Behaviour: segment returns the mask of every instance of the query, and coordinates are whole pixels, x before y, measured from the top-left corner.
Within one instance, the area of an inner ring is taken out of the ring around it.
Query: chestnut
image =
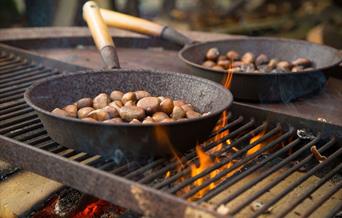
[[[123,92],[116,90],[115,90],[111,92],[110,97],[110,98],[112,101],[121,100],[124,94]]]
[[[119,109],[120,118],[121,117],[124,121],[128,121],[129,122],[133,120],[134,119],[142,120],[145,116],[145,112],[144,109],[141,108],[136,106],[124,106]]]
[[[167,114],[171,114],[174,106],[174,104],[173,100],[169,98],[165,98],[165,99],[161,101],[160,106],[161,111]]]
[[[93,99],[93,107],[96,109],[101,109],[105,107],[109,104],[110,100],[107,94],[103,93],[102,93],[98,95]]]
[[[215,60],[219,57],[220,53],[218,49],[219,48],[211,48],[207,51],[206,56],[206,58],[209,60]]]

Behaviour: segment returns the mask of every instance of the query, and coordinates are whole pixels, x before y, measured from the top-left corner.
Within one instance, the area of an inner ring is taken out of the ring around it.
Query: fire
[[[251,155],[261,149],[265,144],[266,143],[261,142],[250,149],[248,150],[246,155],[248,156]],[[260,138],[265,134],[265,130],[262,131],[257,135],[250,139],[249,145],[250,144],[251,144],[258,140]]]
[[[88,202],[83,201],[83,202],[75,203],[75,208],[71,210],[71,211],[67,209],[56,212],[55,208],[57,203],[60,199],[60,196],[54,196],[48,203],[44,208],[32,215],[33,218],[45,218],[60,217],[83,218],[106,217],[111,214],[121,215],[126,209],[120,207],[112,204],[109,202],[95,198]]]
[[[102,208],[107,206],[109,203],[105,201],[101,200],[98,200],[88,205],[87,206],[84,210],[75,215],[74,218],[90,218],[95,217],[101,212]]]
[[[191,166],[191,177],[194,177],[199,174],[203,172],[203,171],[219,162],[221,160],[218,158],[212,159],[210,155],[206,153],[201,149],[199,145],[197,145],[196,148],[196,152],[198,157],[199,163],[199,165],[193,164]],[[208,187],[202,189],[193,196],[190,200],[194,200],[198,199],[202,197],[210,190],[214,189],[217,185],[217,184],[226,179],[230,177],[240,170],[242,166],[241,166],[236,169],[233,170],[227,174],[219,180],[215,182],[210,183]],[[205,180],[214,178],[218,173],[225,169],[229,169],[230,168],[234,165],[235,161],[231,161],[217,169],[210,172],[208,176],[202,177],[194,181],[193,184],[194,186],[198,186],[202,185]]]
[[[199,160],[199,167],[194,164],[191,165],[191,176],[193,177],[199,174],[219,161],[217,157],[213,161],[209,154],[205,153],[200,147],[201,146],[197,145],[196,150],[197,156]],[[227,71],[227,75],[223,84],[228,89],[230,89],[232,80],[233,78],[233,74],[230,69],[233,68],[230,66]],[[224,111],[221,118],[222,122],[218,125],[217,125],[215,129],[221,129],[227,125],[227,121],[228,115],[227,111]],[[199,198],[203,196],[208,190],[215,188],[215,183],[211,183],[207,188],[203,189],[196,194],[193,198]],[[230,162],[224,166],[219,169],[213,171],[209,174],[209,178],[215,177],[222,169],[231,167],[234,163]],[[214,141],[218,141],[225,137],[229,134],[229,130],[225,130],[215,136]],[[221,143],[209,150],[209,153],[214,153],[220,151],[223,147],[223,143]],[[198,186],[202,184],[205,178],[206,177],[202,177],[194,181],[193,185]],[[227,138],[226,142],[228,145],[231,144],[231,140]],[[235,173],[235,171],[228,174],[228,176]]]
[[[167,129],[162,126],[156,126],[154,130],[154,133],[155,137],[159,144],[160,144],[170,150],[173,155],[176,159],[178,163],[182,170],[184,167],[184,166],[179,155],[178,155],[171,142],[167,133]]]
[[[227,75],[223,83],[225,88],[230,89],[232,80],[233,78],[233,74],[231,71],[232,66],[231,65],[228,67],[227,74]],[[214,128],[216,129],[220,129],[227,125],[227,120],[228,116],[227,111],[224,111],[221,118],[222,122]],[[226,130],[216,135],[214,140],[217,141],[223,138],[229,134],[229,130]],[[210,153],[211,152],[215,152],[219,151],[223,148],[223,144],[221,142],[220,144],[211,149]],[[226,142],[228,145],[232,143],[231,142],[229,138]]]
[[[214,153],[219,151],[223,149],[223,144],[222,142],[208,151],[209,155],[205,151],[204,152],[198,144],[196,147],[196,152],[199,162],[198,166],[194,163],[191,164],[191,177],[194,177],[198,175],[208,168],[213,166],[221,160],[217,157],[213,159],[209,154]],[[218,169],[211,171],[208,176],[201,177],[194,181],[192,185],[197,186],[202,185],[205,180],[214,178],[219,172],[225,169],[232,167],[235,162],[231,161]],[[205,193],[212,189],[214,189],[217,184],[221,181],[231,176],[241,168],[237,168],[218,181],[210,183],[209,186],[206,187],[197,192],[190,200],[194,200],[203,197]],[[215,130],[219,130],[227,125],[227,121],[228,115],[227,111],[224,111],[221,118],[221,122],[215,127]],[[223,84],[228,89],[230,88],[233,76],[233,74],[231,71],[231,65],[227,71],[227,75]],[[229,134],[229,130],[225,130],[215,136],[214,141],[218,141],[225,137]],[[227,139],[225,144],[231,144],[231,140]],[[183,191],[187,191],[191,187],[186,186]],[[168,178],[170,174],[167,172],[164,178]],[[233,146],[234,151],[238,151],[238,149]],[[159,135],[159,138],[164,138],[164,136]],[[160,133],[156,131],[157,135]]]
[[[87,218],[102,217],[102,215],[112,211],[112,212],[120,214],[124,211],[123,209],[117,206],[115,206],[108,202],[103,200],[102,200],[99,199],[95,201],[87,205],[84,209],[72,217],[75,218]]]
[[[98,212],[100,208],[106,205],[106,202],[101,200],[99,200],[90,204],[82,211],[74,216],[74,218],[90,218],[96,216],[97,210]]]
[[[196,164],[192,164],[191,167],[191,177],[193,177],[199,174],[209,167],[213,166],[215,163],[216,162],[211,159],[210,155],[204,152],[198,144],[196,147],[196,151],[199,161],[199,166],[196,166]],[[215,184],[211,183],[208,188],[204,189],[203,189],[197,193],[194,197],[195,198],[199,198],[203,196],[207,191],[215,187]],[[202,177],[194,181],[193,185],[198,186],[202,184],[205,178],[203,177]],[[216,172],[214,171],[209,174],[210,179],[211,177],[212,179],[215,175],[216,177]]]
[[[167,171],[164,178],[165,179],[169,178],[171,176],[171,172],[169,171]]]
[[[231,70],[231,67],[229,67],[227,71],[227,76],[224,82],[224,86],[228,89],[230,89],[232,80],[233,78],[233,74]]]

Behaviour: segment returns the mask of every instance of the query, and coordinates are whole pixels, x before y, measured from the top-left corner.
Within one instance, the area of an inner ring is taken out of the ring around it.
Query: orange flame
[[[202,150],[198,144],[196,147],[196,151],[199,161],[199,165],[198,167],[194,164],[191,165],[191,176],[193,177],[199,174],[219,161],[219,159],[212,160],[211,157]],[[228,68],[226,77],[223,84],[228,89],[230,89],[232,80],[233,78],[233,74],[231,70],[232,66],[230,65]],[[227,120],[228,116],[227,111],[224,111],[221,118],[221,123],[216,126],[215,130],[221,129],[227,125]],[[208,190],[215,188],[215,184],[211,183],[207,188],[203,189],[196,194],[193,198],[199,198],[203,196]],[[229,130],[225,130],[215,136],[214,141],[218,141],[225,137],[229,134]],[[209,174],[209,178],[212,178],[216,176],[220,170],[227,167],[231,167],[233,164],[231,162],[219,169],[213,171]],[[213,148],[208,152],[213,153],[220,151],[223,147],[223,143],[221,143]],[[205,178],[206,177],[202,177],[194,181],[193,185],[198,186],[202,184]],[[226,144],[231,144],[231,140],[230,139],[226,140]]]
[[[166,147],[167,150],[168,148],[176,159],[178,163],[182,170],[184,167],[184,166],[179,155],[178,155],[171,142],[167,133],[167,129],[162,126],[156,126],[154,130],[154,134],[156,139],[158,143],[164,147]],[[161,148],[161,149],[165,149],[166,148]]]
[[[199,165],[191,164],[191,177],[194,177],[201,173],[208,168],[219,162],[219,158],[212,159],[210,155],[203,151],[198,144],[196,147],[196,153],[199,161]],[[233,162],[229,162],[229,163],[225,165],[218,169],[214,170],[207,176],[202,177],[194,181],[193,184],[195,186],[200,186],[206,179],[210,179],[214,177],[222,170],[226,168],[230,168],[233,164]],[[193,196],[191,200],[200,198],[208,191],[216,187],[216,185],[213,181],[209,186],[202,189]],[[230,88],[233,76],[230,65],[227,71],[227,75],[223,84],[228,89]],[[224,111],[221,118],[221,122],[215,127],[215,130],[219,130],[227,125],[228,112]],[[229,130],[225,130],[215,136],[214,141],[218,141],[225,137],[229,134]],[[209,150],[209,153],[214,153],[221,150],[223,147],[223,143],[221,143]],[[165,140],[165,136],[159,134],[161,133],[156,128],[156,134],[160,139]],[[223,179],[229,177],[241,168],[237,168],[239,169],[234,170],[225,176]],[[231,145],[231,140],[227,138],[226,143]],[[187,191],[191,187],[185,187],[183,191]],[[169,176],[168,171],[165,176],[166,178]],[[233,149],[238,150],[237,148],[233,147]]]
[[[224,87],[226,87],[228,89],[232,88],[231,87],[231,83],[233,78],[233,74],[231,70],[231,64],[227,71],[227,76],[224,82]]]
[[[258,144],[248,150],[246,155],[248,156],[251,155],[259,150],[264,146],[266,145],[264,144],[266,143],[262,142]],[[250,144],[251,144],[258,140],[260,138],[265,134],[265,130],[262,131],[257,135],[250,139],[249,145]]]
[[[233,73],[231,72],[232,66],[231,64],[230,64],[227,71],[227,75],[223,83],[225,88],[230,89],[232,80],[233,78]],[[221,118],[222,122],[214,128],[217,130],[222,128],[227,125],[227,120],[228,114],[227,116],[227,111],[224,111]],[[229,134],[229,130],[226,130],[216,135],[214,140],[217,141],[221,139]],[[210,152],[215,152],[219,151],[223,148],[223,144],[221,142],[220,144],[211,149]],[[226,142],[227,144],[231,144],[231,142],[229,138]],[[231,63],[233,62],[232,60]]]
[[[196,164],[192,164],[191,167],[191,177],[193,177],[199,174],[209,167],[213,166],[216,163],[211,159],[210,155],[209,155],[202,150],[198,144],[196,147],[196,152],[199,159],[199,165],[197,168]],[[203,196],[207,191],[215,187],[215,185],[214,184],[210,184],[208,188],[204,189],[203,189],[197,193],[194,197],[195,198],[199,198]],[[202,177],[194,181],[193,185],[198,186],[200,186],[203,182],[205,178],[203,177]],[[212,178],[217,174],[213,172],[209,174],[210,178]]]
[[[169,178],[171,176],[171,172],[169,171],[167,171],[164,178],[165,179]]]
[[[199,166],[196,166],[196,164],[192,164],[191,167],[191,177],[193,177],[201,173],[208,168],[212,166],[220,161],[219,158],[215,158],[213,161],[210,156],[206,153],[197,145],[196,147],[196,151],[199,161]],[[195,200],[200,198],[204,196],[206,192],[215,188],[217,184],[226,179],[230,177],[240,170],[242,166],[240,166],[227,174],[220,179],[214,182],[210,183],[208,187],[202,189],[193,196],[190,200]],[[204,181],[205,180],[214,178],[218,173],[225,169],[231,168],[234,164],[235,161],[231,161],[217,169],[210,172],[208,176],[205,176],[198,179],[193,182],[194,187],[195,186],[200,186]]]

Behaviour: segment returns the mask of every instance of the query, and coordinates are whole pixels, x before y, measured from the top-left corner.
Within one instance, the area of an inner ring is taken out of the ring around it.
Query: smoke
[[[272,82],[270,86],[269,93],[263,93],[259,96],[260,102],[265,103],[270,99],[276,99],[277,97],[281,101],[279,102],[287,104],[294,100],[298,99],[300,97],[308,97],[311,95],[316,93],[323,88],[327,80],[326,76],[321,72],[308,73],[300,74],[293,73],[292,75],[287,74],[286,76],[282,75],[282,72],[277,72],[277,76],[274,77]]]

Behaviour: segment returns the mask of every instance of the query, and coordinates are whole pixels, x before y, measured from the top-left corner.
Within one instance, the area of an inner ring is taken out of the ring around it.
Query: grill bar
[[[20,109],[7,114],[3,115],[0,116],[0,120],[5,120],[10,118],[17,117],[17,116],[25,114],[29,112],[33,112],[33,109],[29,108],[25,107],[27,108]]]
[[[146,170],[148,170],[154,168],[156,166],[161,164],[165,162],[165,160],[164,159],[160,159],[158,160],[153,162],[145,166],[140,168],[137,170],[130,173],[125,176],[126,178],[131,179],[135,176],[137,176],[137,175],[142,173]]]
[[[40,123],[35,123],[31,125],[26,125],[26,126],[20,129],[14,130],[16,131],[11,131],[10,133],[6,134],[5,135],[9,137],[15,137],[27,132],[32,131],[33,131],[38,128],[43,128],[43,125]]]
[[[32,72],[40,72],[41,69],[42,71],[44,67],[39,65],[40,66],[36,66],[28,67],[22,70],[16,71],[13,73],[8,74],[10,75],[5,75],[1,74],[0,77],[1,81],[3,81],[5,79],[11,78],[15,78],[16,76],[25,75],[26,75]]]
[[[110,170],[106,170],[112,173],[113,174],[117,174],[117,175],[128,170],[131,164],[129,163],[127,164],[126,164],[117,168],[115,168],[115,165],[111,165],[112,169]],[[137,166],[135,166],[134,168],[135,170]]]
[[[35,129],[31,131],[26,134],[19,135],[15,137],[12,137],[19,141],[25,141],[41,135],[46,134],[46,130],[43,128],[37,128],[39,129]]]
[[[8,101],[18,99],[23,97],[23,94],[22,93],[26,90],[24,89],[18,89],[20,90],[9,91],[3,94],[0,94],[1,101],[5,102]]]
[[[13,105],[15,106],[11,107],[5,108],[0,111],[0,115],[4,115],[4,114],[13,112],[19,109],[22,109],[27,108],[27,105],[23,103],[24,104]]]
[[[229,129],[231,127],[227,125],[222,128],[217,130],[216,131],[215,129],[209,137],[210,138],[214,137],[216,135]],[[227,123],[229,124],[230,122],[228,121],[232,118],[232,114],[229,112],[227,117],[225,121],[226,125]],[[223,122],[222,120],[219,120],[217,124],[219,127],[219,125],[221,126]],[[244,119],[242,118],[244,117],[240,116],[234,121],[241,120],[241,121]]]
[[[45,72],[50,72],[47,70],[43,70],[43,67],[33,67],[30,69],[19,72],[14,73],[16,74],[4,75],[6,76],[0,76],[1,82],[0,84],[3,85],[7,85],[5,84],[14,80],[18,80],[30,78],[38,76]]]
[[[331,210],[326,216],[326,217],[331,218],[336,218],[341,217],[342,213],[342,202],[341,202]],[[337,188],[332,190],[332,191],[337,192],[338,190],[342,188],[342,184],[336,184]],[[307,215],[304,217],[308,217],[316,210],[312,210],[312,213],[311,211],[304,214]],[[318,207],[321,205],[317,205]],[[332,193],[334,192],[330,192]],[[331,194],[330,196],[332,196]]]
[[[336,174],[340,171],[342,170],[342,164],[339,164],[338,166],[331,171],[322,178],[317,183],[312,186],[304,193],[295,200],[283,211],[277,216],[278,218],[283,217],[287,214],[299,204],[308,197],[325,183],[329,180]]]
[[[35,138],[24,141],[26,143],[34,146],[35,145],[47,142],[47,141],[51,141],[51,139],[46,135],[41,135],[43,136],[39,136]]]
[[[249,156],[248,156],[235,164],[233,166],[223,170],[219,172],[216,176],[212,178],[207,180],[200,185],[188,192],[181,197],[185,198],[189,198],[190,197],[202,189],[206,187],[212,183],[217,181],[235,170],[240,168],[244,164],[252,160],[264,152],[273,147],[283,140],[290,136],[292,134],[293,130],[291,130],[286,134],[278,138],[271,143]],[[275,134],[276,132],[280,130],[280,125],[278,125],[278,126],[269,132],[268,131],[269,136],[263,135],[265,136],[264,140]],[[256,141],[250,145],[254,145],[253,147],[260,143],[258,143],[258,141],[262,142],[263,140],[261,137],[260,140]],[[240,153],[241,155],[245,152],[241,151]],[[236,155],[239,153],[235,153]]]
[[[3,121],[1,121],[0,126],[1,129],[5,127],[6,127],[17,124],[17,123],[21,122],[25,122],[29,120],[33,119],[37,117],[35,113],[34,112],[30,112],[19,116],[14,117],[16,118],[11,118],[7,120]]]
[[[16,59],[20,59],[22,58],[15,55],[13,53],[9,53],[11,54],[1,51],[2,53],[0,57],[0,62],[8,62],[6,61]]]
[[[281,149],[274,153],[266,159],[256,165],[252,166],[252,167],[233,178],[222,183],[214,189],[209,192],[203,197],[197,202],[199,203],[203,203],[201,202],[207,201],[211,199],[215,196],[242,179],[249,175],[256,170],[260,168],[264,165],[283,154],[291,149],[299,143],[301,141],[298,139],[296,139]]]
[[[281,199],[282,198],[288,193],[298,186],[306,180],[311,176],[315,174],[318,170],[330,163],[334,160],[341,154],[342,154],[342,146],[338,151],[333,154],[326,160],[316,166],[309,171],[303,176],[295,182],[293,183],[286,189],[270,201],[263,205],[253,216],[254,217],[256,217],[264,212],[271,206]]]
[[[12,71],[18,69],[18,67],[27,67],[25,66],[29,63],[27,63],[27,60],[22,60],[24,61],[20,61],[19,65],[16,61],[14,62],[10,62],[6,63],[1,66],[0,67],[0,74],[10,71]]]
[[[40,122],[41,121],[37,118],[33,119],[26,121],[16,124],[10,126],[2,129],[0,129],[0,134],[4,135],[9,132],[12,131],[19,129],[26,126],[27,125],[29,125]]]
[[[47,141],[43,143],[41,143],[35,146],[37,148],[47,150],[47,148],[51,147],[55,147],[59,145],[55,142],[51,140],[50,140],[48,141]]]
[[[0,108],[1,110],[6,109],[13,107],[17,105],[24,104],[27,106],[25,103],[24,99],[18,99],[20,100],[8,102],[0,104]]]
[[[145,184],[150,182],[162,175],[163,175],[168,171],[173,169],[177,166],[178,162],[174,162],[154,173],[138,181],[141,183]],[[223,142],[231,137],[235,134],[236,135],[242,131],[244,130],[245,126],[251,126],[254,122],[252,119],[251,121],[242,127],[229,134],[223,139],[218,142],[211,143],[206,146],[206,148],[210,149],[214,147],[218,144]],[[183,162],[185,162],[190,159],[196,156],[194,150],[193,152],[184,156],[181,160]],[[239,118],[236,123],[234,120],[231,124],[227,124],[233,126],[234,126],[239,123],[242,118]],[[164,186],[168,184],[167,182],[166,184],[160,185],[163,186]],[[185,174],[185,170],[181,172]],[[171,178],[167,181],[171,181],[172,176]]]
[[[206,146],[204,150],[207,151],[212,148],[224,142],[230,138],[233,136],[231,135],[236,135],[244,130],[248,127],[250,127],[253,123],[254,125],[254,120],[251,120],[250,122],[238,129],[229,134],[218,141],[210,144]],[[153,187],[157,188],[160,188],[164,186],[168,185],[181,177],[189,173],[190,172],[190,168],[185,168],[187,169],[182,169],[182,171],[178,173],[161,183]],[[193,182],[187,180],[180,184],[178,186],[184,186],[179,188],[176,185],[176,187],[173,188],[176,190],[166,190],[171,193],[173,192],[174,193]],[[189,157],[185,156],[187,157],[186,160],[188,160],[195,157],[195,152],[193,151],[194,152],[190,153]],[[163,174],[164,174],[169,170],[172,170],[168,168],[167,167],[168,170],[163,170]]]
[[[241,194],[246,191],[250,188],[255,184],[262,180],[272,173],[284,166],[288,163],[296,158],[301,154],[311,147],[313,145],[318,142],[319,138],[318,137],[312,141],[305,146],[300,149],[294,153],[290,156],[286,158],[282,161],[267,171],[262,174],[254,180],[249,183],[244,185],[240,190],[238,190],[230,196],[220,202],[219,204],[225,204],[230,201],[237,197]],[[298,166],[296,169],[299,168]],[[305,163],[301,164],[304,165],[304,164]]]
[[[265,121],[263,124],[256,128],[252,130],[245,134],[241,137],[232,143],[228,146],[218,152],[217,155],[218,156],[222,155],[224,153],[231,151],[232,148],[240,143],[244,142],[243,141],[248,139],[254,136],[259,133],[266,128],[267,124]],[[249,127],[253,124],[254,124],[254,119],[252,119]],[[226,141],[222,142],[226,145],[227,145],[227,142]],[[249,128],[245,128],[242,130],[246,130]],[[229,137],[232,138],[233,136]]]
[[[222,161],[221,161],[213,166],[207,168],[202,172],[193,177],[192,177],[176,186],[169,191],[171,193],[175,193],[181,189],[192,183],[198,179],[209,174],[211,172],[215,170],[220,168],[231,161],[236,158],[244,152],[256,145],[255,143],[252,144],[245,147],[245,148],[234,154],[229,158]],[[260,131],[265,128],[266,124],[263,124],[253,130],[255,130],[257,133],[260,129]],[[231,148],[234,146],[232,145],[227,146]],[[250,134],[253,135],[255,134]]]
[[[313,160],[313,156],[311,153],[310,155],[291,168],[285,173],[278,177],[274,180],[268,184],[262,189],[259,190],[251,196],[245,201],[243,202],[236,208],[231,211],[232,214],[236,214],[239,211],[244,207],[251,203],[252,201],[260,196],[269,190],[276,185],[281,181],[286,178],[305,164],[309,162],[311,160]],[[260,181],[266,177],[282,167],[283,166],[285,166],[287,161],[291,160],[294,155],[291,155],[289,159],[285,159],[281,162],[273,167],[268,171],[259,176],[259,177],[255,180]],[[319,152],[322,152],[329,148],[330,146],[334,144],[335,140],[331,139],[330,141],[321,148],[320,147]],[[236,194],[225,199],[221,202],[219,203],[224,204],[238,196]],[[318,137],[316,142],[313,141],[305,146],[308,149],[318,141]],[[255,182],[251,185],[247,186],[251,187],[257,182]],[[306,151],[301,149],[297,151]],[[298,155],[300,154],[299,152]]]
[[[27,83],[23,83],[16,85],[15,85],[8,87],[0,89],[0,93],[6,93],[10,91],[19,89],[20,88],[25,88],[29,87],[32,83],[33,82],[25,82]],[[2,100],[1,103],[4,103],[10,101],[6,99],[7,100]]]
[[[19,85],[23,83],[32,82],[40,79],[45,78],[48,76],[50,76],[58,74],[58,71],[56,70],[52,71],[48,70],[43,70],[45,71],[41,71],[41,73],[37,75],[29,77],[30,78],[24,78],[9,82],[5,83],[7,84],[0,85],[0,90],[6,88],[11,87],[17,85]],[[48,73],[49,72],[51,73]]]
[[[4,67],[0,69],[0,75],[4,75],[11,74],[20,70],[24,70],[28,68],[33,67],[33,65],[28,65],[25,63],[21,63],[21,65],[11,66],[13,67],[4,66]]]
[[[245,162],[247,162],[252,159],[252,158],[257,156],[263,152],[276,145],[280,142],[288,137],[293,133],[293,129],[291,129],[291,130],[277,139],[273,141],[269,145],[258,151],[249,157],[248,157],[242,161],[236,164],[235,164],[231,167],[222,171],[212,179],[207,181],[208,182],[204,182],[209,185],[210,184],[209,181],[215,181],[221,178],[234,170],[239,168]],[[247,151],[253,147],[263,141],[262,136],[261,138],[243,149],[242,151],[241,149],[241,153],[235,153],[236,156],[238,156],[238,154],[242,154],[242,153]],[[234,154],[230,159],[231,162],[234,158],[233,159]]]

